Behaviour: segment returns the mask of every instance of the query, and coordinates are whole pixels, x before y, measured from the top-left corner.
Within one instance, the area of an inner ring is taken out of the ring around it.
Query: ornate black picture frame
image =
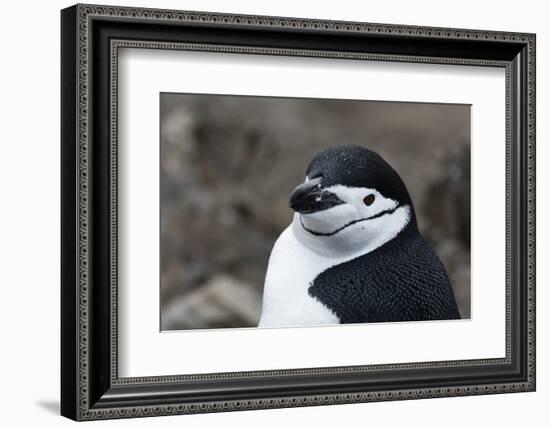
[[[61,415],[77,420],[148,416],[253,409],[499,393],[535,390],[535,35],[517,33],[284,18],[83,5],[77,5],[61,11],[62,95],[62,178],[61,389]],[[484,65],[506,69],[506,205],[506,345],[505,358],[402,364],[394,364],[173,376],[122,378],[118,377],[117,276],[117,55],[120,47],[172,49],[259,54],[461,65]]]

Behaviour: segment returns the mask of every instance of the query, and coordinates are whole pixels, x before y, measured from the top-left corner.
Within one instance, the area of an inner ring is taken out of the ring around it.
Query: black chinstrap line
[[[390,214],[396,211],[400,206],[399,204],[393,208],[382,211],[372,216],[366,218],[356,219],[329,233],[323,233],[314,231],[309,229],[303,224],[302,218],[300,215],[300,223],[303,229],[315,236],[332,236],[345,229],[348,227],[360,222],[376,219],[387,214]]]

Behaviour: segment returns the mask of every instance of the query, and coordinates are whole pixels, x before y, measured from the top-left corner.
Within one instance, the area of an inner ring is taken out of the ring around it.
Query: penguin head
[[[304,245],[324,255],[337,256],[347,256],[359,251],[368,252],[396,237],[406,229],[416,229],[416,221],[411,199],[404,183],[396,171],[378,154],[368,149],[353,145],[340,145],[326,149],[315,156],[307,169],[305,182],[297,186],[291,194],[289,205],[295,211],[292,228],[299,241]]]

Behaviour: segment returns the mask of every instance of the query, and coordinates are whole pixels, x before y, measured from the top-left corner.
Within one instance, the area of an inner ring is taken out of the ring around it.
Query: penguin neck
[[[350,259],[366,254],[397,238],[407,238],[418,233],[416,218],[413,207],[409,205],[402,205],[391,216],[363,222],[348,227],[333,235],[327,236],[315,235],[305,229],[299,215],[295,214],[290,228],[298,242],[303,246],[321,256],[333,258]]]

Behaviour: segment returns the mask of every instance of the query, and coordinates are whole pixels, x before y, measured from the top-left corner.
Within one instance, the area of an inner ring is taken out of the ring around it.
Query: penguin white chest
[[[334,265],[341,263],[341,259],[327,258],[316,254],[299,243],[289,226],[280,236],[275,244],[270,257],[265,281],[262,311],[259,327],[270,327],[339,324],[340,320],[334,313],[318,300],[308,294],[308,290],[313,281],[320,273]]]

